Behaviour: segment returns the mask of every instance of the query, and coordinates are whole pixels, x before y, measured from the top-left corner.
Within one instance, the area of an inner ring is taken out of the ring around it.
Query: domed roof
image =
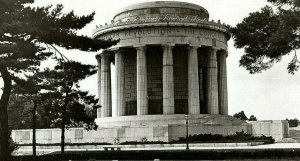
[[[196,16],[199,18],[208,20],[209,16],[209,15],[208,11],[204,8],[198,5],[190,3],[185,2],[171,1],[155,1],[151,2],[147,2],[134,4],[126,7],[120,10],[115,16],[113,20],[116,21],[126,21],[126,20],[138,17],[158,17],[168,15],[173,17],[177,17]]]
[[[93,33],[93,37],[100,37],[108,33],[114,33],[114,32],[127,30],[139,28],[143,28],[172,27],[180,27],[199,28],[213,30],[225,33],[229,37],[229,29],[219,22],[209,21],[209,15],[208,11],[204,8],[198,5],[190,3],[185,2],[171,1],[154,1],[152,2],[147,2],[131,5],[125,8],[120,10],[114,17],[110,24],[105,23],[105,26],[97,26]]]

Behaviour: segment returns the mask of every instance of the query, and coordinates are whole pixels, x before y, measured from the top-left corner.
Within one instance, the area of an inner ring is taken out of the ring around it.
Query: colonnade
[[[116,75],[115,87],[116,89],[116,105],[114,114],[115,116],[112,115],[111,68],[110,69],[111,58],[109,54],[105,53],[100,54],[97,58],[98,62],[98,88],[101,108],[97,111],[97,117],[110,117],[125,116],[125,79],[124,50],[120,49],[115,51],[114,52]],[[223,50],[218,51],[218,50],[210,46],[207,58],[207,74],[206,78],[207,83],[206,87],[207,97],[208,114],[219,114],[228,115],[228,102],[226,60],[227,52]],[[162,72],[163,84],[163,115],[175,114],[174,95],[174,77],[173,56],[172,49],[175,44],[162,45],[163,51],[163,68]],[[193,46],[191,45],[187,47],[188,49],[188,114],[200,114],[200,99],[199,82],[198,53],[197,51],[200,46]],[[135,46],[137,55],[136,57],[137,83],[136,81],[137,89],[137,115],[148,115],[147,67],[146,54],[146,48],[145,44],[140,46]],[[219,58],[217,59],[217,54]]]

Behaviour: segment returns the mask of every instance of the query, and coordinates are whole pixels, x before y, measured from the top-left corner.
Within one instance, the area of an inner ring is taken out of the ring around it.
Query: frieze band
[[[151,28],[145,28],[133,29],[122,31],[105,34],[99,37],[99,38],[104,39],[122,39],[135,38],[142,37],[161,36],[180,36],[201,37],[205,37],[213,39],[216,39],[225,42],[226,40],[224,34],[218,32],[202,29],[193,28],[173,27],[156,27]]]

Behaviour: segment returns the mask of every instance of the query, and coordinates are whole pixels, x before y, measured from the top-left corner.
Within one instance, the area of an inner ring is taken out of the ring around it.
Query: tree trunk
[[[62,119],[61,128],[61,154],[64,154],[65,138],[65,112],[66,114],[65,110],[66,112],[66,107],[63,107]]]
[[[35,101],[33,101],[33,105],[32,116],[32,134],[33,132],[32,141],[32,146],[33,154],[32,152],[33,156],[33,160],[35,161],[36,159],[36,107],[37,105]]]
[[[61,131],[61,152],[62,156],[64,155],[65,149],[64,150],[65,142],[65,123],[66,113],[66,109],[68,105],[68,93],[67,91],[66,96],[64,102],[63,110],[62,112],[62,116]]]
[[[0,101],[0,160],[6,161],[10,160],[9,141],[8,119],[7,107],[8,105],[10,94],[11,94],[12,82],[10,75],[6,67],[0,66],[0,71],[4,84],[3,92]]]

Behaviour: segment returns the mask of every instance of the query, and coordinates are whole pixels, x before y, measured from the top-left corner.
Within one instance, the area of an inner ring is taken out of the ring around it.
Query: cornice
[[[107,24],[104,26],[96,27],[93,31],[92,37],[95,38],[106,33],[122,30],[127,29],[145,27],[157,27],[161,26],[182,27],[193,27],[209,29],[218,31],[223,32],[228,35],[228,39],[230,38],[229,29],[220,23],[220,21],[217,23],[213,21],[209,21],[195,17],[191,18],[191,17],[182,18],[178,19],[174,18],[158,17],[159,18],[154,18],[140,19],[130,20],[123,22],[112,22],[111,24]]]

